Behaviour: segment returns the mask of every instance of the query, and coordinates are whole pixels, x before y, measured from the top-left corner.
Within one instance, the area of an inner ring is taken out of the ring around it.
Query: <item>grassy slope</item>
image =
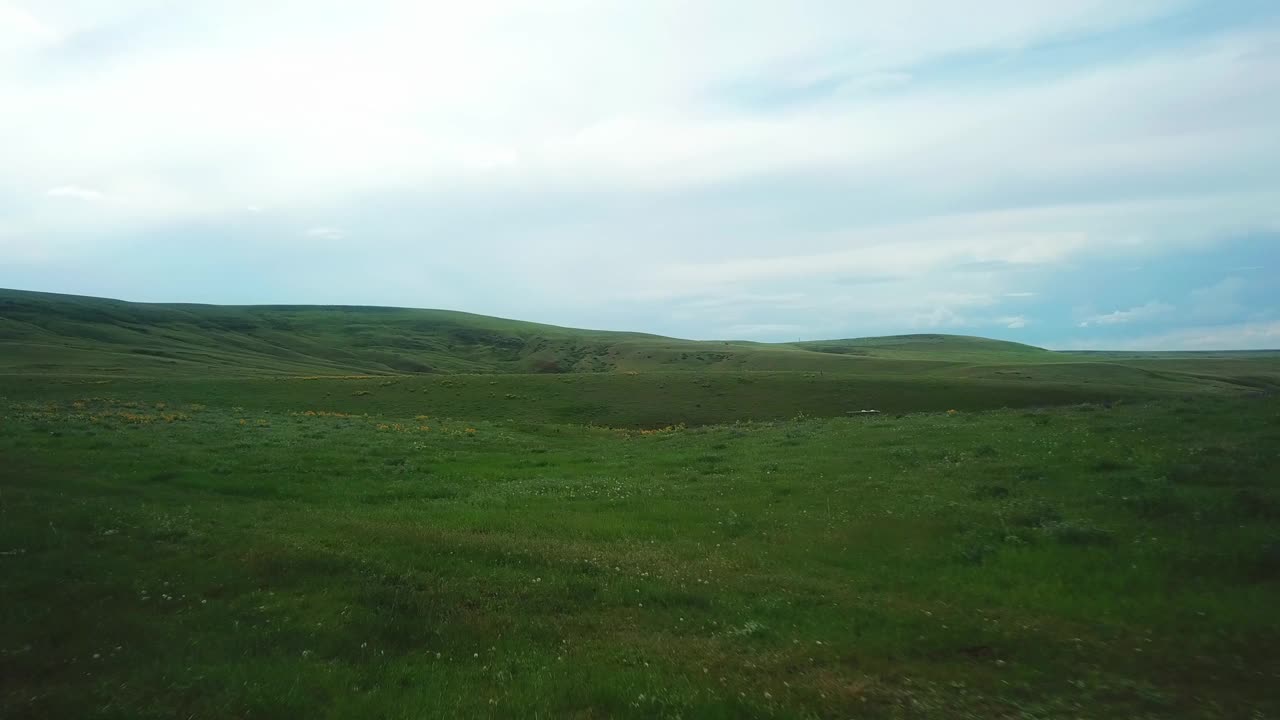
[[[22,371],[43,370],[128,374],[328,374],[534,370],[542,359],[562,360],[603,343],[638,337],[627,333],[593,333],[447,311],[368,307],[160,305],[14,291],[0,292],[0,342],[6,343],[9,368]]]
[[[969,336],[930,334],[912,334],[895,336],[816,341],[796,343],[796,347],[817,352],[858,357],[871,357],[913,359],[945,357],[949,359],[960,359],[971,358],[988,361],[998,358],[1007,361],[1020,361],[1024,362],[1047,361],[1055,355],[1041,348],[1019,343]]]
[[[121,401],[218,404],[272,412],[310,410],[398,416],[416,415],[529,423],[594,424],[615,427],[659,427],[675,424],[699,425],[798,417],[842,417],[868,408],[888,413],[1033,407],[1091,402],[1134,401],[1185,395],[1207,398],[1240,394],[1235,386],[1201,381],[1190,384],[1141,377],[1132,379],[1127,368],[1109,383],[1106,375],[1074,381],[966,376],[936,377],[887,373],[860,375],[788,372],[722,373],[683,372],[626,374],[408,376],[337,379],[255,378],[216,378],[208,379],[52,377],[0,376],[0,396],[16,401],[67,400],[93,397]]]
[[[1272,354],[1135,356],[1056,353],[1025,345],[964,336],[916,335],[786,344],[688,341],[643,334],[577,330],[447,311],[368,307],[159,305],[16,291],[0,291],[0,372],[10,376],[0,386],[21,397],[29,376],[109,378],[123,391],[163,378],[184,379],[174,388],[245,396],[250,403],[290,402],[300,393],[339,409],[385,411],[417,404],[458,416],[635,425],[790,417],[798,412],[831,417],[862,409],[893,411],[979,408],[1138,398],[1172,394],[1248,392],[1280,388],[1280,357]],[[327,379],[304,390],[252,383],[250,378],[388,376],[366,389]],[[623,381],[582,379],[588,373],[627,374]],[[533,377],[574,373],[574,380]],[[384,382],[405,383],[396,390],[380,390]],[[368,399],[353,403],[348,396],[364,391]],[[699,371],[699,377],[677,377],[686,371]]]
[[[440,421],[395,415],[347,417],[229,407],[250,393],[197,405],[82,399],[0,403],[0,715],[7,718],[543,717],[1190,718],[1275,717],[1280,633],[1274,609],[1280,601],[1280,410],[1275,399],[1222,398],[1160,404],[788,421],[647,433],[559,425]]]
[[[699,342],[632,333],[579,330],[448,311],[372,307],[160,305],[15,291],[0,291],[0,341],[5,349],[3,369],[10,371],[134,375],[331,375],[354,374],[632,371],[653,369],[834,370],[850,366],[850,359],[786,346],[728,342]]]
[[[791,344],[688,341],[643,334],[578,330],[447,311],[371,307],[159,305],[16,291],[0,291],[0,340],[5,349],[3,369],[20,372],[47,371],[99,374],[382,374],[428,372],[560,372],[686,370],[795,370],[837,372],[864,372],[862,359],[898,361],[905,370],[933,367],[939,362],[1033,362],[1054,359],[1053,353],[1028,346],[975,338],[933,335]]]

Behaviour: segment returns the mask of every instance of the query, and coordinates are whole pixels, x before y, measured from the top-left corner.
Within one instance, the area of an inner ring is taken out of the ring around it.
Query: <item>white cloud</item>
[[[377,294],[403,276],[404,296],[420,303],[424,286],[465,309],[494,308],[504,290],[515,309],[635,306],[698,328],[791,328],[804,312],[808,337],[860,328],[1015,326],[1030,303],[998,309],[1002,299],[1034,298],[1037,279],[1109,252],[1134,262],[1280,224],[1275,198],[1280,190],[1280,24],[1270,21],[1076,57],[1092,33],[1116,31],[1180,11],[1183,0],[1024,2],[1001,0],[894,2],[715,0],[602,3],[591,0],[492,0],[473,4],[411,1],[276,0],[268,12],[251,0],[189,0],[178,13],[159,0],[0,2],[0,207],[0,250],[38,243],[30,262],[54,269],[161,228],[212,228],[230,238],[255,231],[244,257],[341,246],[348,227],[383,265],[343,288]],[[316,278],[346,260],[315,255],[315,277],[298,277],[299,287],[334,287]],[[1070,62],[1040,65],[1035,50],[1045,44],[1073,49]],[[442,280],[484,263],[485,278],[451,284]],[[52,197],[96,201],[74,211],[38,196],[44,187]],[[1084,321],[1121,324],[1128,309]],[[203,253],[195,234],[165,232]],[[234,238],[223,245],[227,265],[237,261]]]
[[[786,252],[737,258],[722,249],[712,261],[668,263],[636,289],[639,297],[650,299],[701,295],[714,288],[737,289],[790,280],[879,278],[900,279],[937,274],[968,265],[997,268],[1034,268],[1068,262],[1084,253],[1106,251],[1125,245],[1127,253],[1164,252],[1192,246],[1273,213],[1269,193],[1069,205],[944,215],[893,224],[822,233],[796,233],[783,247],[805,247],[821,251],[802,254]],[[627,268],[616,287],[628,287],[632,268]],[[1016,298],[1024,295],[999,292]]]
[[[105,195],[100,191],[75,185],[64,185],[49,189],[45,194],[51,198],[68,198],[87,201],[94,201],[101,200]]]
[[[934,89],[852,101],[839,96],[804,107],[763,113],[729,106],[716,96],[733,83],[801,87],[830,77],[873,77],[962,52],[1008,50],[1166,15],[1185,3],[1168,0],[1048,3],[874,3],[664,2],[635,7],[567,0],[545,3],[505,0],[473,8],[437,3],[281,3],[269,14],[246,2],[192,2],[177,16],[137,14],[150,3],[134,0],[95,8],[53,0],[38,7],[74,28],[70,38],[105,30],[139,36],[107,58],[67,58],[64,64],[93,63],[95,73],[55,72],[42,66],[0,75],[0,104],[10,109],[0,126],[11,144],[3,173],[28,182],[56,174],[167,187],[184,201],[153,204],[158,220],[195,208],[214,213],[258,196],[281,208],[322,205],[355,193],[403,189],[552,187],[646,189],[698,185],[765,173],[838,169],[870,182],[902,183],[925,195],[1002,182],[1011,173],[1064,177],[1153,172],[1172,165],[1209,171],[1275,154],[1272,127],[1276,59],[1266,37],[1243,36],[1110,69],[1022,86],[988,88],[962,94]],[[1171,112],[1190,104],[1217,108],[1211,122],[1192,123]]]
[[[55,44],[61,40],[61,35],[56,29],[36,16],[20,7],[6,2],[0,2],[0,58],[5,53],[29,52]]]
[[[1015,265],[1035,265],[1060,259],[1082,245],[1085,238],[1071,233],[1038,233],[1033,230],[971,235],[960,229],[927,238],[918,223],[891,229],[848,233],[843,242],[850,249],[814,254],[732,259],[716,262],[677,265],[666,269],[666,278],[653,290],[677,294],[703,289],[708,285],[725,285],[755,281],[843,275],[902,276],[960,263],[1005,263]],[[941,225],[936,220],[928,225]]]
[[[1076,341],[1061,349],[1134,350],[1247,350],[1280,349],[1280,321],[1261,321],[1215,326],[1190,327],[1162,333],[1147,335],[1121,340],[1088,340]]]
[[[306,237],[324,240],[339,240],[345,237],[344,231],[338,228],[322,226],[316,226],[308,229],[305,233]]]
[[[1019,329],[1024,328],[1028,325],[1029,321],[1026,316],[1022,315],[999,318],[997,322],[1004,325],[1009,329]]]
[[[723,330],[719,336],[727,339],[740,338],[748,339],[761,336],[766,336],[771,338],[778,337],[802,335],[807,328],[803,325],[793,324],[745,324],[743,325],[732,325]]]
[[[1123,310],[1117,310],[1109,313],[1094,315],[1078,323],[1078,327],[1103,326],[1123,324],[1150,319],[1174,311],[1174,307],[1165,303],[1156,301],[1150,301],[1143,305]]]
[[[951,307],[944,305],[937,305],[929,310],[915,314],[911,319],[910,325],[915,328],[933,328],[961,327],[970,323],[967,319],[958,313]]]

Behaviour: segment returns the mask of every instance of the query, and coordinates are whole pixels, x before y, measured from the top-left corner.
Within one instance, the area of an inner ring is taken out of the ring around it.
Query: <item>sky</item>
[[[891,0],[476,0],[466,3],[423,0],[0,0],[0,287],[161,302],[366,304],[443,308],[577,327],[643,331],[688,338],[784,341],[924,332],[981,335],[1063,349],[1280,349],[1280,4],[1271,0]]]

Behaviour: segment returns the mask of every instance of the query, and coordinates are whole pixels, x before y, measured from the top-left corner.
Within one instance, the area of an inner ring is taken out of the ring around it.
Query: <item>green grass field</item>
[[[6,291],[0,294],[0,718],[534,718],[910,718],[1275,718],[1280,716],[1280,361],[1278,354],[1067,354],[973,338],[915,336],[772,346],[566,330],[435,311],[154,306]]]

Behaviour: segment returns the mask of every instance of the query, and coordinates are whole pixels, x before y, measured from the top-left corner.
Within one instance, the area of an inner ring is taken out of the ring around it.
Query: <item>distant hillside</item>
[[[974,337],[931,334],[773,344],[733,341],[691,341],[637,333],[582,330],[449,311],[357,306],[231,306],[136,303],[96,298],[0,289],[0,373],[152,377],[333,376],[431,374],[529,374],[712,371],[795,371],[876,377],[882,382],[929,376],[945,381],[989,380],[1022,384],[1068,383],[1161,386],[1169,390],[1211,384],[1242,388],[1271,388],[1277,383],[1276,362],[1192,361],[1173,367],[1173,359],[1118,362],[1111,356],[1068,355],[1021,344]]]
[[[305,375],[455,373],[547,373],[667,370],[780,370],[839,371],[869,368],[867,360],[952,361],[1050,352],[1035,348],[977,338],[934,335],[792,344],[690,341],[636,333],[580,330],[450,311],[356,306],[230,306],[136,303],[106,299],[0,289],[0,369],[12,372],[78,372],[88,374],[266,374]]]
[[[816,352],[844,355],[887,358],[896,357],[907,359],[939,359],[944,358],[953,360],[972,358],[988,361],[998,357],[1014,361],[1041,360],[1053,359],[1056,354],[1048,350],[1030,345],[971,336],[936,334],[911,334],[907,335],[801,342],[793,345],[799,348]]]

